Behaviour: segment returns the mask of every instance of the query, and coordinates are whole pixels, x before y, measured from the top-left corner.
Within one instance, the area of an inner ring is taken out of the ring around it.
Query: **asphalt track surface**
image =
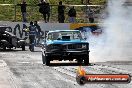
[[[132,82],[131,82],[128,84],[121,84],[117,83],[111,84],[86,84],[82,86],[77,83],[75,78],[76,76],[76,71],[78,67],[77,64],[72,63],[70,64],[66,62],[67,63],[62,62],[64,63],[56,62],[57,61],[52,62],[51,66],[46,66],[42,64],[41,52],[41,48],[36,47],[35,50],[35,52],[30,52],[28,49],[28,47],[26,47],[26,51],[21,51],[21,49],[10,50],[4,51],[0,51],[0,88],[132,88]],[[92,65],[88,66],[83,66],[83,68],[88,72],[86,73],[95,74],[130,74],[132,77],[132,61],[110,61],[108,62],[100,62],[92,63]]]

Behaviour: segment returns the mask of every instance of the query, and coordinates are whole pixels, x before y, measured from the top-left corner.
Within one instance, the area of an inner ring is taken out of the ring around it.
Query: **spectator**
[[[88,11],[87,15],[88,13],[88,18],[90,23],[94,23],[94,13],[89,7]]]
[[[59,2],[58,11],[58,19],[59,23],[64,23],[65,18],[64,13],[65,7],[66,6],[62,5],[62,1]]]
[[[90,2],[90,0],[86,0],[88,1],[85,0],[86,5],[87,4],[91,3]],[[81,0],[81,4],[84,4],[84,0]]]
[[[40,36],[41,30],[40,26],[39,26],[37,21],[34,21],[34,25],[36,26],[37,31],[37,35],[38,41],[37,39],[37,44],[38,46],[40,40],[41,34]]]
[[[76,10],[74,9],[74,5],[72,8],[70,8],[69,12],[68,10],[69,22],[71,23],[75,23],[76,21]]]
[[[50,14],[50,6],[48,2],[47,4],[47,8],[46,6],[47,12],[46,11],[47,16],[47,22],[49,22]]]
[[[22,18],[23,22],[27,22],[27,20],[26,15],[27,17],[26,9],[27,5],[25,0],[23,0],[22,3],[23,4],[17,4],[21,6]]]
[[[49,22],[50,12],[50,8],[49,3],[44,2],[46,1],[41,0],[41,3],[38,4],[39,8],[40,6],[39,11],[42,15],[43,14],[44,19],[45,23]]]
[[[84,0],[81,0],[81,4],[84,4]]]

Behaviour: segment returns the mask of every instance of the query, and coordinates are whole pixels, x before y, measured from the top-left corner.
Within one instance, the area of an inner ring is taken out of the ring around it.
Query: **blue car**
[[[79,64],[85,63],[83,64],[88,65],[89,63],[89,43],[84,39],[83,39],[79,30],[56,30],[54,31],[49,31],[46,36],[46,37],[43,42],[42,45],[42,60],[43,64],[49,65],[50,63],[50,61],[56,60],[63,61],[61,60],[66,60],[73,61],[75,58],[76,60]]]

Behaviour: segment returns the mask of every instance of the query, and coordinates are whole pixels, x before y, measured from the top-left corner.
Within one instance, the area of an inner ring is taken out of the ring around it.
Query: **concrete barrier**
[[[50,23],[38,22],[39,27],[40,25],[41,31],[42,29],[41,36],[39,37],[44,37],[45,35],[45,31],[56,30],[66,30],[69,29],[67,30],[72,29],[70,30],[79,29],[79,30],[82,29],[84,27],[92,26],[96,26],[98,24],[91,23],[93,24],[87,23]],[[12,33],[14,34],[19,38],[24,39],[28,42],[29,42],[28,39],[28,33],[23,30],[24,29],[28,27],[29,27],[29,23],[18,22],[14,22],[4,21],[5,22],[1,21],[0,24],[1,25],[6,25],[11,27],[12,29]]]

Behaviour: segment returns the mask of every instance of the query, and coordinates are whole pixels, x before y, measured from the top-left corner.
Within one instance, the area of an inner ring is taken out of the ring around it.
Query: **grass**
[[[4,6],[0,5],[0,21],[14,21],[15,19],[15,13],[16,15],[16,21],[21,21],[22,19],[21,20],[21,15],[20,6],[16,6],[16,14],[14,10],[15,10],[15,6],[13,5],[8,6],[10,5],[8,5]],[[26,0],[27,2],[27,4],[34,5],[34,6],[28,6],[27,9],[28,16],[27,17],[29,21],[34,20],[43,20],[43,18],[41,14],[40,14],[38,10],[39,8],[40,7],[36,6],[35,5],[39,3],[39,0]],[[77,16],[78,16],[77,18],[78,20],[76,21],[81,22],[85,22],[85,12],[83,7],[75,7],[78,13]],[[53,6],[55,7],[52,7],[52,11],[50,21],[52,22],[56,22],[57,20],[57,6]],[[16,1],[16,4],[21,3],[21,0],[0,0],[0,4],[14,4],[14,1]],[[81,0],[62,0],[60,1],[63,1],[63,4],[79,4],[77,5],[81,4]],[[90,3],[95,4],[104,4],[105,0],[91,0]],[[50,4],[58,4],[58,3],[60,0],[48,0]],[[66,12],[65,14],[66,18],[66,22],[68,22],[67,20],[68,18],[67,13],[69,9],[69,7],[67,7],[65,12]]]

